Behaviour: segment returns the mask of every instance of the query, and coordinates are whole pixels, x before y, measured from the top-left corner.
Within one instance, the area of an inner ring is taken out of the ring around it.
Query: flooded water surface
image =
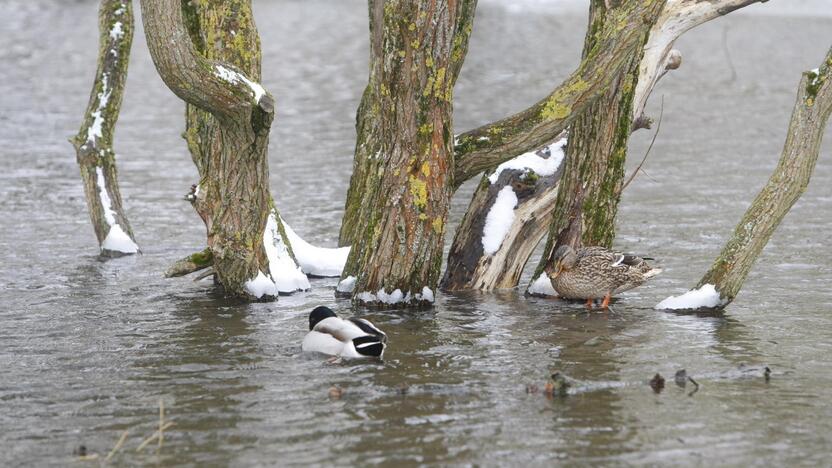
[[[269,303],[239,304],[214,295],[208,282],[161,278],[172,260],[204,247],[204,227],[184,198],[196,175],[182,138],[183,106],[157,78],[140,31],[136,34],[123,110],[115,138],[122,192],[143,255],[106,261],[99,260],[72,147],[65,140],[79,128],[97,58],[96,2],[12,1],[0,28],[0,334],[0,466],[69,466],[79,445],[105,457],[126,429],[128,436],[115,465],[207,466],[456,464],[549,465],[556,461],[578,465],[827,465],[832,439],[832,257],[828,232],[832,218],[832,146],[826,141],[810,188],[786,219],[751,273],[744,290],[723,316],[709,317],[654,311],[654,304],[694,286],[779,158],[800,72],[817,67],[830,44],[830,17],[737,14],[709,23],[679,41],[685,64],[662,80],[647,110],[655,117],[664,96],[664,122],[645,169],[623,195],[616,246],[656,257],[664,273],[649,285],[620,296],[611,315],[582,313],[582,307],[523,296],[522,289],[489,294],[440,294],[433,310],[414,312],[355,310],[333,295],[337,279],[312,279],[312,290]],[[283,216],[299,234],[317,245],[334,247],[351,169],[354,116],[367,75],[367,5],[360,1],[288,1],[254,2],[264,50],[264,84],[277,98],[270,156],[271,184]],[[461,131],[517,111],[549,93],[578,63],[586,20],[584,11],[506,8],[494,1],[481,4],[468,58],[456,89],[456,128]],[[324,303],[341,314],[365,316],[388,333],[390,343],[384,362],[332,363],[299,353],[310,309]],[[161,448],[134,449],[157,428],[160,398],[171,421]],[[548,398],[541,391],[553,371],[572,378],[567,396]],[[631,139],[631,168],[642,158],[652,133],[641,130]],[[474,189],[469,182],[454,198],[453,223],[457,223]],[[658,372],[668,380],[658,394],[647,383]],[[674,383],[673,375],[682,368],[697,382]],[[329,398],[333,385],[344,389],[340,398]]]

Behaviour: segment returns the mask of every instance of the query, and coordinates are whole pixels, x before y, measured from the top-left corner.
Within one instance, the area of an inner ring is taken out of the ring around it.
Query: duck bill
[[[563,271],[564,270],[563,265],[559,262],[558,262],[555,267],[555,271],[553,275],[552,274],[552,279],[554,279],[558,277]]]

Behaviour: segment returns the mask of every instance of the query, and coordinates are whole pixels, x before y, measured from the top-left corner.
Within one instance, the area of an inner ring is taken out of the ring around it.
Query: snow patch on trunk
[[[418,302],[426,301],[432,303],[435,301],[435,296],[431,288],[426,286],[421,289],[421,292],[414,294],[410,292],[404,293],[398,288],[389,294],[382,288],[375,292],[362,292],[355,295],[355,298],[366,304],[378,303],[391,304],[405,304],[413,301]]]
[[[671,296],[665,299],[654,307],[658,310],[670,310],[710,308],[714,308],[724,304],[718,292],[713,284],[704,284],[701,288],[691,290],[679,296]]]
[[[351,293],[354,289],[357,278],[354,276],[348,276],[348,277],[340,281],[336,289],[338,292],[347,293]]]
[[[528,288],[528,293],[532,295],[545,296],[557,296],[557,293],[552,286],[551,281],[545,273],[540,275],[532,282]]]
[[[484,253],[488,255],[492,255],[498,250],[511,227],[514,220],[514,210],[518,203],[518,199],[511,186],[506,186],[499,192],[493,205],[487,214],[483,233],[482,242]]]
[[[101,249],[128,254],[134,254],[139,251],[138,247],[135,243],[120,226],[117,222],[115,217],[116,213],[112,208],[112,203],[106,188],[106,182],[101,167],[96,167],[97,181],[101,203],[105,220],[110,227],[109,231],[101,245]]]
[[[542,157],[535,152],[531,152],[525,153],[515,158],[500,164],[494,172],[488,177],[491,184],[497,183],[499,176],[503,170],[523,170],[527,172],[533,172],[542,177],[548,176],[554,174],[560,166],[564,157],[564,151],[567,139],[563,138],[548,146],[550,156],[547,158]]]
[[[253,93],[255,102],[259,103],[261,98],[266,94],[265,90],[260,84],[249,79],[241,73],[227,68],[221,65],[215,65],[216,76],[231,84],[237,84],[241,82],[245,83],[250,88]]]
[[[278,292],[283,293],[290,293],[302,290],[309,290],[311,286],[306,276],[298,265],[293,261],[285,244],[279,233],[276,216],[273,210],[269,215],[264,233],[264,246],[269,262],[269,268],[271,277]]]
[[[244,287],[247,292],[258,299],[264,296],[278,296],[277,285],[261,271],[258,271],[258,275],[245,283]]]
[[[340,276],[343,270],[350,252],[350,247],[334,248],[328,248],[316,247],[305,241],[293,231],[289,225],[280,218],[296,259],[303,272],[310,275],[322,277],[336,277]]]

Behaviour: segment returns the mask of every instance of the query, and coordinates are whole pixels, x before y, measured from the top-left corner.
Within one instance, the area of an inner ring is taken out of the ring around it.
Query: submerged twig
[[[161,431],[166,430],[176,424],[174,421],[169,421],[162,426],[159,430],[155,431],[152,435],[147,438],[137,447],[136,452],[140,452],[143,449],[154,440],[156,440],[160,435]]]
[[[159,403],[159,427],[158,434],[159,432],[157,452],[161,451],[162,445],[163,445],[164,435],[164,400],[160,398]]]
[[[129,430],[125,430],[115,445],[105,458],[105,462],[111,460],[112,458],[123,445],[126,440],[127,436],[128,436]]]
[[[699,385],[697,381],[692,378],[693,377],[688,376],[688,380],[696,387],[688,394],[689,397],[692,396],[699,391]]]

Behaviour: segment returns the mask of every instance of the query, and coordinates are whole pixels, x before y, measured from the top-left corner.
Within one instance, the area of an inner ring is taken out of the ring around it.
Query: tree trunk
[[[366,163],[356,160],[356,167],[366,167],[363,181],[353,178],[352,185],[363,186],[353,245],[342,278],[357,277],[352,288],[354,301],[377,306],[416,306],[433,302],[433,293],[439,278],[446,222],[453,188],[453,144],[452,105],[453,87],[465,56],[470,35],[476,1],[439,1],[389,2],[370,0],[371,44],[371,75],[359,115],[359,138],[356,155],[367,159]]]
[[[710,269],[702,278],[695,289],[681,298],[670,298],[660,304],[656,308],[689,309],[721,309],[734,300],[755,261],[782,220],[807,187],[816,164],[823,136],[832,108],[832,48],[831,47],[820,68],[803,74],[798,91],[784,147],[778,164],[769,180],[754,200],[738,224],[733,234]],[[687,300],[698,297],[703,300],[691,302]]]
[[[259,44],[251,12],[250,0],[210,1],[186,4],[185,18],[181,0],[142,0],[141,5],[147,42],[155,65],[162,79],[173,92],[191,106],[187,139],[200,175],[200,181],[191,194],[193,206],[206,225],[208,247],[211,251],[216,278],[229,295],[262,298],[276,297],[278,289],[270,276],[268,257],[264,244],[267,221],[273,208],[269,191],[267,152],[269,133],[274,113],[274,100],[259,84]],[[197,117],[195,108],[210,114],[214,120]],[[219,59],[232,58],[233,64]]]
[[[99,51],[97,72],[84,120],[78,133],[71,141],[75,148],[91,219],[102,255],[115,256],[138,253],[139,249],[124,211],[118,183],[113,138],[116,123],[119,115],[128,66],[134,26],[131,0],[101,0],[99,12]]]
[[[515,287],[529,258],[539,241],[548,230],[550,218],[555,205],[558,183],[563,172],[564,147],[566,142],[565,138],[539,152],[526,154],[502,164],[494,171],[490,171],[482,179],[457,230],[448,258],[448,263],[441,284],[442,288],[449,291],[475,289],[482,291]]]
[[[615,218],[622,189],[623,172],[630,131],[649,126],[651,120],[642,115],[647,99],[657,82],[667,71],[678,68],[681,63],[681,55],[671,47],[680,35],[696,26],[746,6],[763,0],[668,0],[658,17],[645,27],[650,29],[645,38],[645,44],[638,54],[638,61],[629,63],[625,74],[619,77],[619,86],[613,88],[577,121],[571,130],[570,146],[568,151],[566,175],[561,183],[548,239],[540,262],[533,277],[529,292],[540,295],[555,294],[551,289],[541,289],[538,281],[557,243],[557,235],[566,225],[568,212],[574,204],[578,193],[584,198],[582,212],[582,244],[611,247],[615,234]],[[590,23],[604,21],[590,12]],[[587,37],[586,47],[592,39]]]
[[[643,49],[645,29],[644,21],[654,21],[664,2],[633,2],[623,3],[608,13],[610,21],[594,21],[587,33],[587,43],[581,64],[571,77],[536,107],[560,97],[557,107],[566,112],[553,119],[539,121],[529,117],[535,115],[530,109],[500,122],[482,127],[458,138],[467,145],[457,145],[457,157],[466,159],[471,164],[457,174],[459,178],[491,161],[505,161],[530,145],[553,141],[555,135],[546,135],[547,131],[560,130],[577,119],[616,86],[620,74],[632,67],[632,57]],[[524,185],[524,171],[513,171],[497,188],[485,181],[494,175],[486,174],[478,188],[456,234],[442,288],[453,290],[472,288],[487,291],[496,288],[514,288],[531,254],[549,227],[562,170],[541,176],[537,182],[537,189],[519,196],[516,210],[499,248],[491,254],[484,252],[481,241],[485,218],[491,211],[498,192],[508,185]],[[522,167],[535,161],[527,153],[503,163],[507,167]],[[567,102],[561,98],[569,94],[576,98]],[[580,92],[574,93],[575,83],[581,83],[577,87]]]
[[[494,170],[497,166],[519,155],[537,150],[550,143],[590,104],[610,86],[611,80],[626,62],[633,48],[643,46],[639,26],[645,17],[650,18],[657,15],[665,0],[650,0],[643,2],[629,2],[615,10],[614,21],[609,22],[604,29],[595,31],[599,44],[569,77],[545,98],[522,112],[464,133],[455,138],[454,190],[467,180],[484,171]],[[376,126],[367,124],[378,112],[379,102],[370,85],[365,92],[357,117],[357,141],[354,165],[340,236],[340,245],[352,244],[365,230],[369,207],[362,204],[363,194],[377,185],[373,180],[379,168],[371,162],[379,150],[374,144]],[[462,64],[461,56],[451,69],[455,75]]]

